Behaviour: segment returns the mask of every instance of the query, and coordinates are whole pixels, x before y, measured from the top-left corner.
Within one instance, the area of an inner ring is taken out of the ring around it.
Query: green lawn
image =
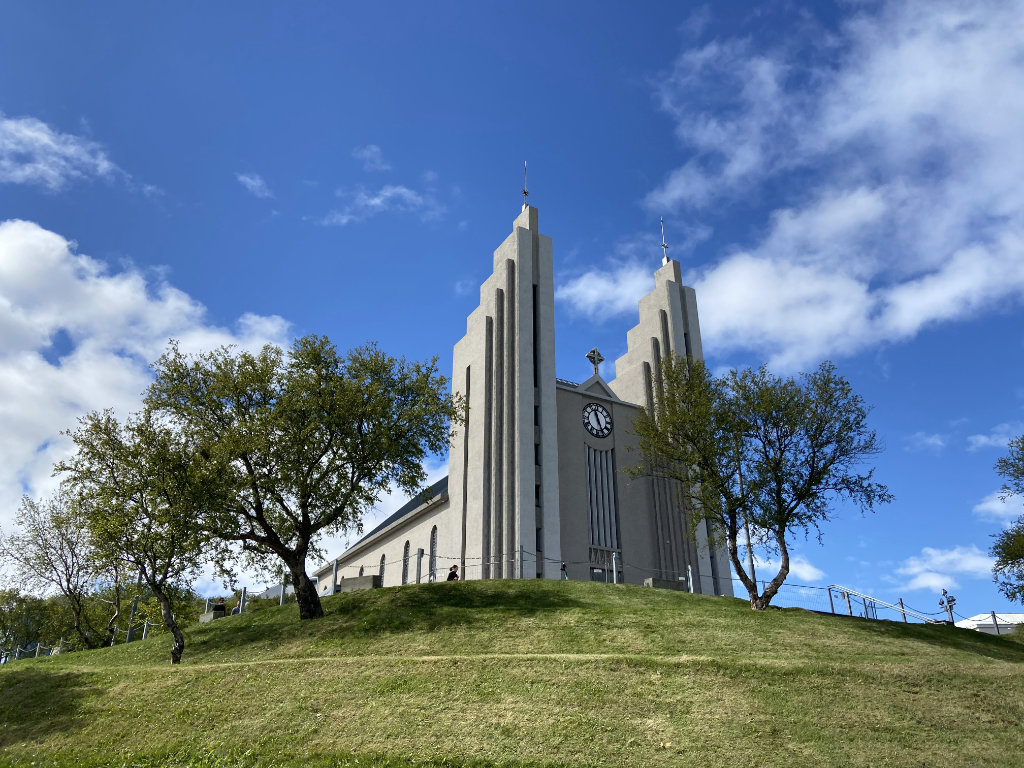
[[[752,613],[744,602],[626,586],[556,581],[492,581],[411,586],[331,597],[325,600],[326,618],[300,624],[295,605],[225,619],[189,630],[183,665],[171,667],[167,636],[116,648],[13,663],[0,669],[0,764],[91,766],[431,766],[498,765],[745,766],[1024,766],[1024,644],[945,626],[922,626],[818,615],[795,609]]]

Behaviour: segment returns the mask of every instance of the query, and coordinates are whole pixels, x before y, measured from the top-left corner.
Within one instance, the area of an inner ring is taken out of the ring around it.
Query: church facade
[[[596,373],[582,384],[556,378],[552,241],[538,231],[538,209],[525,204],[509,235],[493,254],[493,271],[480,288],[480,305],[468,316],[466,334],[453,348],[452,388],[468,402],[467,423],[453,434],[448,475],[398,510],[341,555],[315,572],[320,594],[329,594],[351,577],[379,575],[383,586],[445,579],[454,564],[462,578],[570,578],[641,584],[648,578],[671,580],[696,593],[733,595],[730,570],[725,548],[710,545],[703,521],[694,531],[670,480],[629,476],[626,470],[641,460],[631,426],[642,405],[650,406],[659,388],[661,360],[670,354],[702,359],[695,292],[682,284],[679,262],[666,258],[655,274],[655,288],[639,301],[639,324],[627,333],[627,352],[616,361],[616,378],[606,383],[597,372],[601,359],[596,349],[589,355]]]

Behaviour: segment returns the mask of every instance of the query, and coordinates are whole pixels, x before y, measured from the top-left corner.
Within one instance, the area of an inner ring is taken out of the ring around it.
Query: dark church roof
[[[388,517],[359,540],[353,547],[357,546],[382,530],[406,516],[426,502],[448,492],[448,475],[441,479],[411,499],[397,511]]]

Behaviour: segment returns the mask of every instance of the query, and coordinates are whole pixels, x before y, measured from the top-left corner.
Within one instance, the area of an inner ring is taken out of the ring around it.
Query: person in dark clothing
[[[447,577],[447,581],[456,581],[460,579],[458,572],[458,564],[451,566],[449,573]]]

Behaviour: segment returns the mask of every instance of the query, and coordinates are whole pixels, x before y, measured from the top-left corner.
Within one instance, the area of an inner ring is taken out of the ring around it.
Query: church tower
[[[551,239],[539,233],[537,209],[525,203],[509,235],[493,254],[493,271],[480,288],[480,305],[468,316],[466,335],[455,345],[453,359],[453,390],[467,399],[467,422],[454,436],[450,454],[448,493],[453,514],[461,521],[461,570],[467,578],[557,577],[559,572],[560,535],[558,489],[558,445],[556,427],[553,265]]]
[[[662,389],[661,364],[666,355],[702,358],[695,292],[682,284],[679,263],[666,257],[655,275],[655,288],[639,301],[639,324],[628,332],[628,352],[616,362],[617,378],[608,384],[599,373],[601,357],[595,347],[588,355],[595,373],[582,384],[556,378],[552,241],[539,232],[537,208],[524,204],[507,237],[493,253],[492,272],[482,284],[478,306],[467,317],[466,332],[453,349],[452,389],[466,404],[466,423],[453,431],[448,474],[394,512],[338,558],[317,571],[319,590],[399,585],[455,577],[481,579],[546,577],[657,585],[707,594],[732,594],[728,560],[721,546],[709,548],[706,526],[692,530],[675,484],[657,477],[637,476],[630,471],[640,459],[632,426],[642,406],[656,401]]]
[[[678,356],[690,361],[703,359],[695,290],[682,284],[680,263],[669,258],[662,230],[663,265],[654,273],[655,288],[639,300],[639,323],[627,332],[627,353],[616,360],[616,378],[608,384],[622,400],[642,405],[649,410],[664,394],[661,368],[663,358]],[[692,532],[690,517],[682,507],[676,482],[663,478],[652,478],[651,524],[656,536],[658,570],[668,574],[685,573],[693,591],[715,594],[732,593],[728,560],[721,542],[709,543],[707,523],[702,521]]]

